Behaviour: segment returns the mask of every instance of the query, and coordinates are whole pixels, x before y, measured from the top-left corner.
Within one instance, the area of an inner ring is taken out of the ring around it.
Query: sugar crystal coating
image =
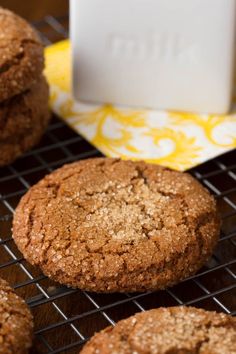
[[[5,280],[0,279],[0,354],[27,354],[32,342],[33,323],[32,320],[32,316],[27,306],[23,300],[18,296],[15,293],[7,283]]]
[[[0,7],[0,102],[20,93],[28,89],[33,84],[35,84],[41,75],[44,66],[43,47],[39,37],[36,32],[25,20],[8,10]]]
[[[219,221],[214,199],[198,182],[189,175],[142,162],[122,161],[117,159],[99,158],[86,160],[67,165],[47,176],[26,193],[16,210],[13,225],[13,236],[19,248],[29,262],[40,266],[45,274],[57,281],[71,286],[89,290],[109,292],[118,291],[144,291],[148,289],[162,289],[175,283],[196,272],[210,256],[218,238],[219,232]]]
[[[0,166],[8,164],[12,162],[24,152],[28,150],[38,142],[45,130],[48,124],[50,118],[50,114],[48,104],[49,89],[45,78],[43,76],[39,78],[38,82],[31,86],[31,88],[24,92],[0,103]]]
[[[160,308],[137,314],[127,319],[118,322],[114,328],[110,327],[96,334],[82,349],[81,354],[142,354],[146,353],[151,354],[236,354],[236,318],[220,313],[212,312],[190,307],[173,307],[171,308]]]

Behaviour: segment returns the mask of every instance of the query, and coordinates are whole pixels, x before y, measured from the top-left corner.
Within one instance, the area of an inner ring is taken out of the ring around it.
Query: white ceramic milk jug
[[[212,113],[224,113],[229,110],[231,102],[234,64],[235,36],[236,0],[71,0],[70,5],[71,36],[73,59],[73,92],[76,99],[86,101],[101,103],[109,103],[147,108],[164,108],[168,109]]]

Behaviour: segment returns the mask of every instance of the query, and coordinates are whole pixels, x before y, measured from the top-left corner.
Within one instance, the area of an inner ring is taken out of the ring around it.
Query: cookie
[[[13,161],[24,152],[28,150],[39,141],[47,126],[50,118],[50,115],[48,105],[48,98],[49,94],[48,85],[44,77],[41,77],[38,82],[25,92],[0,103],[0,166],[8,164]]]
[[[0,279],[0,354],[26,354],[32,343],[33,327],[32,316],[26,304],[23,299],[16,295],[16,294],[6,281]]]
[[[191,307],[173,307],[171,308],[160,308],[141,313],[119,322],[113,327],[109,327],[94,336],[82,349],[81,354],[108,354],[112,353],[127,354],[142,354],[144,353],[153,354],[231,354],[236,353],[236,318],[221,313],[211,312]]]
[[[13,237],[18,247],[28,261],[32,264],[40,266],[44,273],[58,282],[74,287],[99,292],[132,292],[166,288],[195,273],[210,257],[219,235],[219,221],[215,201],[206,189],[188,174],[174,171],[163,167],[142,162],[125,161],[109,158],[94,158],[66,165],[47,176],[29,190],[21,200],[16,210],[13,223]]]
[[[10,11],[0,7],[0,102],[26,90],[40,78],[44,65],[43,48],[42,44],[35,30],[24,20]]]

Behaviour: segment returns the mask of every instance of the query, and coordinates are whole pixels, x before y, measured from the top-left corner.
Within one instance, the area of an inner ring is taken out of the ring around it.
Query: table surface
[[[57,16],[61,16],[68,13],[69,5],[69,0],[27,0],[23,1],[19,0],[0,0],[0,6],[7,8],[15,12],[26,19],[30,21],[36,21],[41,20],[44,16],[48,15]]]

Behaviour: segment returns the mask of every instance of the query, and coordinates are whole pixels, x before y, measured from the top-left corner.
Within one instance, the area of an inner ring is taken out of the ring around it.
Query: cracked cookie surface
[[[80,354],[108,354],[112,353],[127,354],[142,354],[146,353],[151,354],[231,354],[236,353],[236,318],[221,313],[211,312],[191,307],[173,307],[171,308],[160,308],[141,313],[119,322],[114,327],[109,327],[94,336],[84,347]]]
[[[81,161],[67,165],[53,172],[31,188],[21,200],[16,210],[13,222],[13,237],[20,250],[29,262],[40,267],[46,275],[63,284],[88,290],[102,292],[142,291],[166,288],[195,273],[211,255],[219,235],[219,221],[214,199],[197,181],[188,174],[173,171],[163,167],[142,162],[123,161],[110,158],[95,158]]]
[[[49,89],[45,78],[42,76],[31,88],[24,92],[0,103],[0,166],[8,164],[15,160],[15,159],[33,146],[37,144],[45,130],[50,119],[50,114],[48,106]]]
[[[0,7],[0,102],[24,91],[37,81],[41,75],[44,66],[43,47],[39,37],[36,32],[25,20],[8,10]]]
[[[0,279],[0,354],[27,354],[32,342],[33,327],[32,316],[26,304],[23,299],[16,295],[16,294],[6,281]]]

